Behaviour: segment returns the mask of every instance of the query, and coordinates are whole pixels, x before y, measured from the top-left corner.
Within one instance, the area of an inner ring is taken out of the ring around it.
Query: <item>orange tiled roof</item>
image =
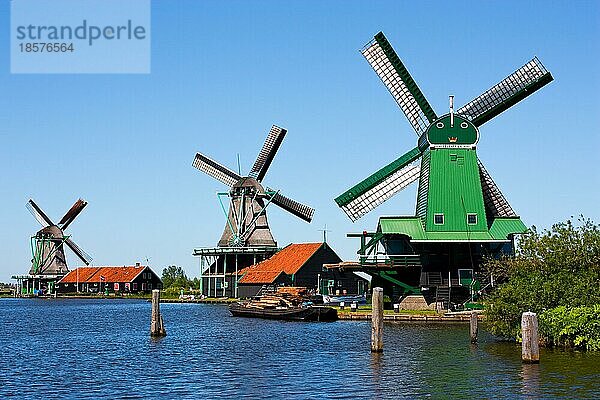
[[[104,278],[103,282],[129,282],[135,279],[147,266],[104,266],[102,267],[80,267],[71,271],[60,280],[59,283],[75,283],[79,280],[79,283],[92,283],[101,282],[101,277]]]
[[[271,283],[275,281],[284,271],[269,271],[253,270],[248,272],[244,275],[240,281],[240,283]]]
[[[243,269],[239,273],[244,276],[238,281],[241,283],[271,283],[282,273],[289,275],[296,274],[306,262],[323,244],[321,243],[303,243],[299,244],[291,244],[278,252],[268,259]]]

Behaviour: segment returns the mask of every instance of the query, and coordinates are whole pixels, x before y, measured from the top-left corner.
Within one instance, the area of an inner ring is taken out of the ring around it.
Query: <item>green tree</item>
[[[535,227],[519,239],[516,257],[497,260],[488,260],[485,267],[501,285],[486,299],[487,306],[486,317],[491,332],[499,336],[518,339],[520,335],[520,316],[523,311],[532,311],[540,314],[540,329],[544,335],[544,321],[554,321],[554,330],[558,329],[556,319],[545,318],[543,312],[551,313],[557,307],[564,306],[567,310],[556,315],[569,315],[568,310],[578,307],[593,307],[600,304],[600,227],[588,219],[581,217],[576,225],[570,220],[553,225],[551,229],[538,233]]]
[[[173,265],[167,267],[163,269],[162,273],[162,277],[163,285],[164,289],[173,288],[188,288],[191,284],[191,283],[182,267]]]

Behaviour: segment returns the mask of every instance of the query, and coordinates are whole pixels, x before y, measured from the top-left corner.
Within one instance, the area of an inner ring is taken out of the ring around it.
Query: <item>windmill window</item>
[[[467,214],[467,223],[470,225],[476,225],[477,223],[477,214],[473,213],[471,214]]]
[[[444,128],[444,123],[442,122],[438,122],[436,125],[438,129],[440,129]]]
[[[444,223],[444,214],[442,213],[438,213],[440,214],[434,214],[434,224],[439,225],[443,225]]]
[[[463,122],[460,124],[461,128],[466,129],[468,126],[467,122]]]

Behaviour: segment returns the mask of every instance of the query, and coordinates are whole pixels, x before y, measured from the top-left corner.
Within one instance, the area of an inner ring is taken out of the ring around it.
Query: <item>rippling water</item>
[[[519,348],[512,344],[498,343],[483,333],[477,346],[469,345],[467,325],[447,325],[385,324],[383,355],[372,355],[369,350],[370,326],[369,322],[301,323],[231,318],[225,306],[189,304],[162,304],[161,308],[168,334],[165,338],[154,340],[149,337],[150,304],[144,301],[130,300],[80,300],[0,299],[0,337],[2,353],[0,364],[0,397],[63,398],[283,398],[289,399],[326,398],[411,398],[419,395],[437,398],[600,398],[600,354],[557,351],[542,351],[540,365],[521,365]]]

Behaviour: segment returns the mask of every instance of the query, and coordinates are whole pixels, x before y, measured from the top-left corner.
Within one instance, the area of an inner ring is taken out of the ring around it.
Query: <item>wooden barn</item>
[[[338,274],[336,282],[334,275],[323,268],[323,264],[337,263],[342,262],[340,258],[327,243],[301,243],[299,244],[291,244],[276,253],[268,259],[243,269],[239,272],[238,289],[238,297],[242,298],[255,296],[262,289],[283,286],[302,286],[319,292],[326,282],[332,281],[331,285],[352,294],[356,294],[359,287],[358,281],[363,281],[363,279],[353,274]]]
[[[117,294],[136,293],[146,293],[150,292],[154,289],[162,289],[162,282],[159,276],[149,267],[137,263],[133,266],[111,266],[89,267],[80,267],[71,271],[60,280],[57,284],[57,293],[72,293],[76,292],[91,293],[113,293]]]

